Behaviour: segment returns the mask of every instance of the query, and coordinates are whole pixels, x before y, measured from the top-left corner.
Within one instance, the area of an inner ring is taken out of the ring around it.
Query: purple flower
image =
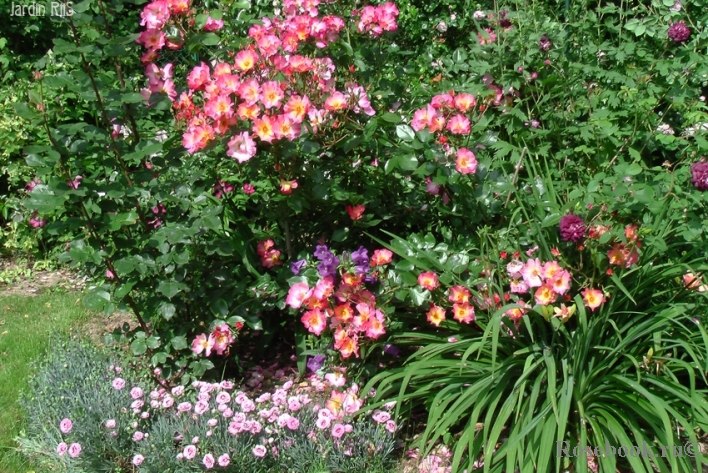
[[[384,353],[385,353],[391,356],[396,357],[400,356],[400,350],[397,346],[390,344],[385,344],[384,347]]]
[[[306,266],[307,262],[306,260],[300,260],[291,263],[291,270],[293,274],[298,275],[299,275],[304,266]]]
[[[339,263],[339,259],[336,259],[336,264],[324,262],[318,266],[318,272],[322,277],[331,276],[336,276],[337,267]]]
[[[226,193],[233,191],[233,187],[230,183],[221,181],[222,180],[218,179],[214,186],[214,194],[216,198],[220,198]]]
[[[315,356],[310,358],[307,363],[307,368],[313,372],[317,372],[322,367],[324,362],[326,358],[324,354],[319,354]]]
[[[690,36],[691,32],[689,28],[685,24],[683,20],[682,20],[677,23],[673,23],[668,30],[668,37],[675,42],[679,42],[678,43],[686,41]]]
[[[366,249],[362,245],[359,249],[351,253],[351,260],[355,265],[362,266],[368,266],[369,262],[368,253]]]
[[[695,162],[691,167],[692,177],[691,182],[698,190],[703,191],[708,191],[708,162]]]
[[[326,245],[317,245],[314,255],[317,259],[321,261],[325,259],[327,255],[331,255],[333,253],[331,253]]]
[[[549,50],[552,46],[552,42],[548,39],[547,35],[544,34],[540,39],[539,44],[539,48],[544,52]]]
[[[561,237],[564,241],[577,243],[583,240],[586,230],[585,224],[582,218],[573,214],[562,216],[559,226]]]

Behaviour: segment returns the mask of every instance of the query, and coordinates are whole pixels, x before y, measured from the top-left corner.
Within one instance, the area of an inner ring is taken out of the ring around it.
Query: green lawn
[[[25,473],[36,470],[19,454],[15,452],[15,438],[23,427],[22,413],[17,403],[18,395],[26,386],[31,362],[40,358],[47,352],[52,334],[73,332],[84,322],[90,318],[90,313],[82,307],[80,294],[53,293],[34,297],[12,296],[0,296],[0,473]]]

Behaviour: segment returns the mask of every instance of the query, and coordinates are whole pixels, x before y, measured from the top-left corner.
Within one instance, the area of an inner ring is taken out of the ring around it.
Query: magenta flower
[[[82,449],[81,445],[78,443],[72,443],[69,447],[68,449],[68,453],[71,458],[77,458],[79,455]]]
[[[143,395],[144,394],[142,389],[139,387],[135,387],[131,389],[130,394],[133,399],[140,399]]]
[[[73,181],[67,182],[67,185],[71,188],[76,190],[79,186],[81,181],[83,178],[81,175],[76,175]]]
[[[245,183],[244,185],[243,183],[243,191],[248,195],[250,195],[254,193],[255,192],[255,188],[253,185],[249,183]]]
[[[64,418],[60,423],[60,431],[65,434],[69,433],[71,430],[73,425],[71,420],[67,418]]]
[[[698,190],[703,191],[708,191],[708,162],[695,162],[691,167],[692,177],[691,182]]]
[[[585,224],[582,218],[573,214],[562,216],[559,227],[561,237],[564,241],[577,243],[583,240],[586,230]]]
[[[34,179],[26,184],[26,189],[28,192],[32,192],[32,190],[37,186],[35,185],[41,184],[41,180],[39,179]]]
[[[668,37],[675,42],[679,42],[678,43],[686,41],[690,36],[691,32],[689,28],[685,24],[683,20],[682,20],[677,23],[673,23],[668,30]]]
[[[34,228],[40,228],[45,226],[47,222],[47,221],[38,217],[38,213],[39,212],[35,211],[32,216],[29,220],[29,224]]]

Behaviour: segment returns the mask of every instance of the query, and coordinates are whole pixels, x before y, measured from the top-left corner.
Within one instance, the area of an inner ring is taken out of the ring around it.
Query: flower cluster
[[[548,306],[555,304],[560,297],[565,301],[572,300],[568,293],[571,289],[572,277],[569,271],[561,267],[557,261],[542,262],[538,258],[530,259],[523,263],[518,259],[513,259],[506,267],[508,276],[511,280],[510,285],[510,292],[520,295],[526,294],[533,295],[532,304],[522,299],[518,299],[519,308],[510,309],[506,314],[516,324],[532,305]],[[587,288],[581,292],[585,305],[593,311],[601,305],[605,300],[603,292],[597,289]],[[553,307],[554,314],[559,317],[565,322],[572,316],[576,309],[574,305],[567,307],[562,302],[559,307]]]
[[[232,192],[234,188],[230,183],[222,181],[221,179],[218,179],[214,186],[214,195],[216,198],[220,198],[226,194]]]
[[[698,162],[693,163],[691,167],[691,171],[692,175],[691,182],[699,191],[708,191],[708,162],[702,160]]]
[[[388,2],[377,6],[367,6],[362,8],[360,12],[353,12],[353,16],[358,16],[359,20],[357,26],[357,31],[360,33],[368,32],[374,37],[381,36],[384,31],[389,32],[397,31],[397,25],[396,20],[399,14],[399,10],[393,2]]]
[[[190,7],[190,0],[155,0],[147,4],[141,13],[141,21],[140,25],[146,28],[139,36],[136,42],[143,45],[148,51],[141,58],[143,64],[152,63],[157,57],[158,51],[165,47],[174,50],[180,49],[183,45],[186,22],[193,26],[193,20],[186,21],[187,17],[194,16],[194,12]],[[223,27],[223,21],[208,17],[205,24],[202,28],[203,31],[217,31]]]
[[[219,323],[208,336],[203,333],[196,336],[192,343],[192,351],[198,355],[202,353],[209,357],[213,351],[218,355],[228,354],[229,349],[234,340],[234,335],[230,327],[225,323]],[[239,330],[242,326],[237,324],[236,329]]]
[[[691,32],[689,28],[685,24],[683,20],[679,21],[679,22],[671,24],[669,28],[667,33],[669,38],[675,42],[680,43],[686,41],[690,36]]]
[[[307,130],[317,131],[331,122],[335,125],[338,115],[351,111],[371,116],[375,114],[364,88],[355,83],[347,83],[343,90],[336,87],[334,74],[335,66],[330,57],[313,57],[297,54],[299,49],[311,40],[318,49],[338,39],[339,33],[345,26],[344,20],[335,16],[313,17],[309,14],[299,14],[300,7],[292,3],[285,10],[286,18],[262,18],[263,25],[253,25],[248,32],[252,43],[235,54],[233,63],[220,62],[209,65],[203,63],[193,69],[187,77],[188,91],[181,95],[175,105],[178,117],[186,120],[186,131],[183,136],[183,144],[191,154],[202,149],[218,135],[224,135],[233,127],[246,127],[251,131],[242,131],[232,136],[227,154],[242,163],[256,155],[257,147],[253,137],[267,143],[282,140],[294,140]],[[307,10],[316,9],[317,1]],[[376,17],[389,18],[390,14]]]
[[[370,273],[369,267],[378,268],[391,262],[392,253],[387,250],[376,250],[370,261],[366,249],[362,247],[348,255],[344,253],[341,259],[323,245],[318,245],[314,254],[320,262],[317,267],[320,278],[313,288],[306,282],[297,282],[291,285],[285,303],[293,309],[307,309],[301,318],[302,323],[312,333],[319,336],[329,325],[334,337],[334,347],[346,359],[353,354],[358,357],[359,337],[363,335],[374,340],[385,333],[385,314],[376,305],[375,296],[366,288],[365,283],[376,281],[377,271]],[[304,265],[300,265],[296,268],[298,274]]]
[[[608,256],[609,264],[628,268],[635,264],[637,264],[639,260],[639,254],[637,250],[641,248],[642,244],[639,238],[636,225],[630,224],[625,227],[625,237],[628,243],[615,243],[612,249],[608,250]]]
[[[559,226],[560,233],[562,240],[568,242],[579,243],[584,239],[586,231],[586,226],[582,218],[573,214],[562,216]]]
[[[257,253],[261,259],[261,263],[264,267],[269,268],[282,264],[282,261],[280,259],[281,252],[273,247],[276,245],[272,239],[267,239],[269,240],[260,241],[257,246]]]
[[[59,456],[63,456],[67,454],[72,458],[76,458],[80,455],[82,448],[81,444],[76,442],[69,445],[64,441],[63,441],[58,444],[56,448],[56,452]],[[66,418],[60,422],[59,427],[60,432],[65,435],[70,433],[73,427],[73,424],[71,420]]]
[[[47,222],[47,220],[45,219],[41,219],[39,216],[37,211],[34,211],[32,215],[29,220],[29,224],[34,228],[40,228],[45,226]]]

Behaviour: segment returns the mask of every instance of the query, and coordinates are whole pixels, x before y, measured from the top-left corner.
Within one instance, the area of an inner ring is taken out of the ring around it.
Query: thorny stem
[[[104,124],[104,126],[108,131],[110,128],[110,121],[108,118],[104,104],[90,66],[82,51],[80,54],[84,68],[91,82],[99,107]],[[109,133],[112,147],[129,186],[134,188],[134,184],[130,176],[126,165],[122,157],[114,137],[112,133]],[[71,30],[74,41],[77,47],[80,47],[79,37],[71,17],[68,17]],[[136,208],[140,219],[145,229],[149,228],[139,203],[136,198]]]
[[[118,276],[112,261],[108,255],[108,251],[106,246],[95,227],[85,206],[83,201],[79,200],[78,204],[81,212],[86,222],[91,235],[99,244],[105,254],[104,258],[106,265],[113,275],[116,283],[121,284],[120,278]],[[60,162],[60,167],[68,179],[71,180],[71,175],[65,164],[60,148],[52,136],[47,119],[46,108],[43,101],[43,89],[40,81],[40,101],[42,105],[42,112],[43,122],[49,141],[61,157]],[[136,303],[128,293],[125,298],[128,303],[135,314],[141,327],[148,337],[151,333],[147,325],[141,315]]]
[[[124,108],[129,121],[131,130],[135,139],[136,143],[140,141],[140,136],[136,122],[132,112],[132,105],[128,104],[124,104]],[[109,39],[113,39],[112,30],[108,21],[107,20],[107,15],[104,6],[103,1],[99,0],[98,2],[101,13],[106,21],[105,24],[107,35]],[[122,88],[125,89],[126,85],[123,76],[120,64],[116,58],[114,58],[114,64],[119,81]]]
[[[291,238],[290,229],[288,220],[284,220],[284,225],[286,240],[286,250],[288,255],[289,261],[293,259],[292,255],[292,251]]]

